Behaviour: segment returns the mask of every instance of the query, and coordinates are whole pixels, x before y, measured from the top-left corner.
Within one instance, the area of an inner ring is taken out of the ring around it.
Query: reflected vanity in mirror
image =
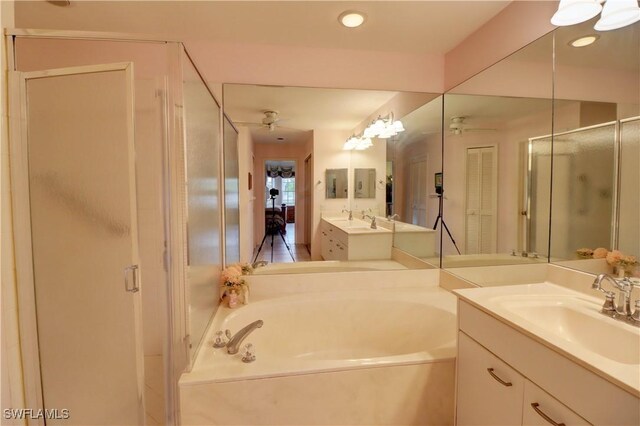
[[[348,199],[348,168],[343,168],[341,169],[327,169],[325,173],[325,184],[326,190],[325,197],[328,199]]]
[[[354,198],[358,199],[361,198],[376,198],[376,168],[354,168]]]
[[[239,174],[252,173],[255,184],[248,197],[240,197],[240,260],[267,260],[270,264],[256,269],[256,274],[271,274],[421,268],[437,267],[438,233],[429,227],[437,216],[437,201],[426,195],[426,188],[433,188],[433,174],[441,171],[441,96],[436,94],[401,92],[224,84],[225,112],[238,130],[238,143],[240,147]],[[265,234],[265,207],[273,184],[280,189],[275,202],[284,217],[282,231],[294,254],[294,263],[277,235],[272,250],[269,243],[257,254],[256,249]],[[265,165],[275,161],[293,163],[295,173],[280,187],[264,174]],[[423,123],[426,116],[436,133],[432,133]],[[405,168],[412,168],[413,172],[405,174]],[[242,205],[245,198],[250,200],[247,205]],[[290,192],[283,195],[285,185]]]

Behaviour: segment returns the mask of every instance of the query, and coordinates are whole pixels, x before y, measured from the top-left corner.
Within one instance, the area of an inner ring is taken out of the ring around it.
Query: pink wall
[[[487,23],[468,37],[460,44],[445,55],[444,80],[445,91],[452,88],[479,72],[554,29],[549,20],[557,9],[557,1],[527,1],[519,0],[512,3]]]
[[[429,92],[442,92],[444,88],[444,58],[440,55],[423,55],[403,53],[339,49],[311,48],[289,46],[236,43],[226,43],[206,41],[186,41],[185,45],[205,74],[207,80],[215,82],[337,88],[369,89]]]

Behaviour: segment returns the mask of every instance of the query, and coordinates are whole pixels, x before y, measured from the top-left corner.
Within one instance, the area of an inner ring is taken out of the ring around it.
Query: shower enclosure
[[[629,195],[637,192],[640,179],[636,165],[639,154],[639,139],[640,119],[636,117],[579,128],[549,136],[532,138],[529,142],[528,165],[529,163],[527,198],[531,219],[528,223],[527,239],[529,248],[538,248],[535,241],[549,232],[548,222],[536,219],[536,212],[551,212],[552,224],[549,252],[551,258],[568,259],[575,258],[577,249],[602,247],[622,250],[634,253],[638,251],[640,242],[638,205],[627,204],[638,198]],[[617,231],[619,222],[624,222],[630,231],[620,236]],[[548,180],[552,168],[553,172],[552,186]],[[553,164],[551,160],[551,147],[553,139]]]
[[[221,211],[224,205],[224,187],[221,183],[222,139],[222,113],[218,102],[181,43],[84,33],[14,30],[8,37],[10,51],[11,155],[12,189],[21,340],[26,406],[36,409],[68,409],[69,419],[47,420],[47,424],[142,424],[154,421],[163,424],[175,424],[178,411],[177,380],[190,363],[218,303],[217,287],[224,251],[221,242]]]

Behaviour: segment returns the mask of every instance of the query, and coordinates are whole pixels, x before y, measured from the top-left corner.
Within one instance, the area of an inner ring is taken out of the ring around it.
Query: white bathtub
[[[453,422],[453,392],[456,331],[456,297],[434,285],[411,287],[305,293],[256,300],[236,310],[219,308],[191,372],[182,376],[180,381],[183,424],[448,424]],[[232,333],[258,319],[265,321],[263,327],[255,330],[243,341],[255,345],[257,361],[249,364],[241,362],[242,354],[228,355],[225,349],[211,348],[216,330],[230,329]],[[251,409],[230,396],[241,394]]]
[[[408,268],[395,260],[369,260],[365,261],[309,261],[290,263],[272,263],[254,270],[254,275],[293,274],[321,273],[326,272],[351,272],[381,270],[402,270]]]

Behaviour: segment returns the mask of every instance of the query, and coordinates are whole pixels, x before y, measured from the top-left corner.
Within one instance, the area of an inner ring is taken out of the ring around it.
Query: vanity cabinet
[[[562,424],[566,426],[577,425],[623,425],[640,424],[640,399],[589,369],[577,363],[532,337],[465,301],[459,298],[458,309],[459,326],[458,339],[456,405],[456,425],[543,425]]]
[[[370,230],[370,224],[366,222],[355,220],[351,221],[341,220],[347,224],[340,226],[333,223],[328,220],[322,219],[320,225],[321,247],[321,255],[324,260],[343,261],[391,259],[393,233],[389,230],[383,228],[374,230]]]
[[[589,423],[537,386],[465,334],[459,331],[458,340],[458,362],[457,425],[534,425],[547,426],[553,422],[567,426],[578,425],[588,425]]]

